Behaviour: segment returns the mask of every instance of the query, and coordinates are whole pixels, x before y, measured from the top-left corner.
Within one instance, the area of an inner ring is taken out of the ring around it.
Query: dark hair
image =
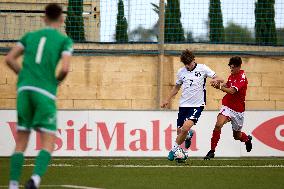
[[[180,58],[181,62],[183,62],[185,64],[189,64],[194,60],[195,56],[192,52],[187,49],[183,51],[182,52]]]
[[[57,21],[60,17],[62,13],[62,9],[60,5],[59,7],[59,5],[55,3],[50,3],[52,4],[48,4],[45,8],[45,14],[47,18],[51,21]]]
[[[237,56],[233,56],[235,57],[231,57],[228,65],[230,66],[233,65],[237,67],[238,67],[242,64],[242,60],[241,57]]]

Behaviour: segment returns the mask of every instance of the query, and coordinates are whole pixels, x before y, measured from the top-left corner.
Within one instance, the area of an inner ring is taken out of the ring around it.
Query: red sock
[[[241,132],[240,142],[241,141],[242,142],[246,142],[248,140],[248,136],[243,132]]]
[[[214,152],[217,145],[220,138],[221,131],[213,130],[211,141],[211,150],[214,150]]]

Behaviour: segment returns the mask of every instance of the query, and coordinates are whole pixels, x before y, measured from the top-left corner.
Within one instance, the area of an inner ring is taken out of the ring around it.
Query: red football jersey
[[[245,99],[247,87],[248,82],[244,72],[244,70],[240,70],[240,72],[236,74],[233,75],[233,74],[230,75],[226,84],[227,87],[230,88],[232,87],[236,89],[238,91],[234,94],[230,94],[228,93],[223,97],[222,101],[222,105],[226,106],[233,110],[237,112],[244,112],[245,110]]]

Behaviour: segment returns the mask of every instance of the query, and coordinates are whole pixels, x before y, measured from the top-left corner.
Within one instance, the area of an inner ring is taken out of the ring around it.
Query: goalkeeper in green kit
[[[72,40],[57,30],[63,24],[64,20],[62,14],[62,8],[56,4],[48,4],[45,9],[45,16],[44,20],[46,27],[36,31],[26,33],[20,40],[15,47],[12,48],[5,59],[8,66],[18,75],[17,92],[17,133],[15,150],[11,157],[10,178],[9,189],[19,189],[19,181],[21,174],[24,161],[24,156],[23,154],[26,149],[31,131],[32,130],[39,132],[41,143],[41,149],[38,154],[35,161],[35,166],[31,178],[25,183],[25,188],[30,189],[39,188],[40,182],[42,177],[46,171],[51,158],[51,153],[53,152],[57,128],[57,115],[56,100],[57,86],[68,74],[70,58],[73,50],[72,45]],[[17,59],[23,54],[23,62],[22,67],[18,64]],[[60,59],[62,64],[56,76],[55,71]]]

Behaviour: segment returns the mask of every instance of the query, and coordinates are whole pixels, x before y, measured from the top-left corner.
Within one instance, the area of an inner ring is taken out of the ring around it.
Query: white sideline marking
[[[53,167],[73,167],[73,165],[71,164],[51,164],[48,166]],[[26,164],[22,166],[26,167],[33,167],[36,165],[32,164]]]
[[[89,187],[83,186],[69,185],[68,185],[61,185],[61,187],[70,188],[84,189],[102,189],[100,188]]]
[[[59,187],[64,188],[68,188],[83,189],[104,189],[102,188],[88,187],[84,186],[70,185],[39,185],[42,187],[53,188],[57,188]],[[6,188],[9,186],[7,185],[1,185],[0,188]],[[20,185],[20,187],[25,187],[22,185]]]
[[[127,168],[169,168],[182,167],[201,168],[284,168],[284,165],[257,165],[253,166],[247,165],[222,165],[218,166],[212,165],[213,166],[199,165],[190,165],[186,164],[174,165],[136,165],[132,164],[126,165],[120,164],[122,165],[96,165],[92,164],[84,166],[75,166],[71,164],[51,164],[50,167],[108,167]],[[35,165],[33,164],[27,164],[23,166],[26,167],[32,167]]]
[[[76,161],[78,160],[82,161],[87,160],[85,161],[94,160],[101,160],[106,161],[104,160],[118,161],[131,159],[132,160],[143,160],[160,161],[166,159],[164,158],[151,159],[145,158],[137,158],[133,157],[121,158],[103,158],[95,157],[97,158],[52,158],[52,161],[60,161],[69,160],[73,160],[75,159]],[[283,157],[279,158],[266,158],[260,159],[248,158],[244,159],[236,158],[227,158],[217,159],[215,160],[222,161],[246,161],[250,160],[255,161],[260,161],[277,160],[283,160]],[[194,157],[194,159],[188,159],[191,161],[198,161],[203,160],[203,157],[197,158],[199,157]],[[33,158],[32,159],[33,161]]]
[[[186,165],[188,166],[183,166],[183,164],[182,164],[178,166],[176,165],[144,165],[146,166],[140,165],[108,165],[104,166],[96,165],[87,165],[87,167],[110,167],[127,168],[170,168],[181,167],[198,168],[284,168],[284,165],[269,165],[251,166],[237,166],[231,165],[213,166],[194,166]]]

